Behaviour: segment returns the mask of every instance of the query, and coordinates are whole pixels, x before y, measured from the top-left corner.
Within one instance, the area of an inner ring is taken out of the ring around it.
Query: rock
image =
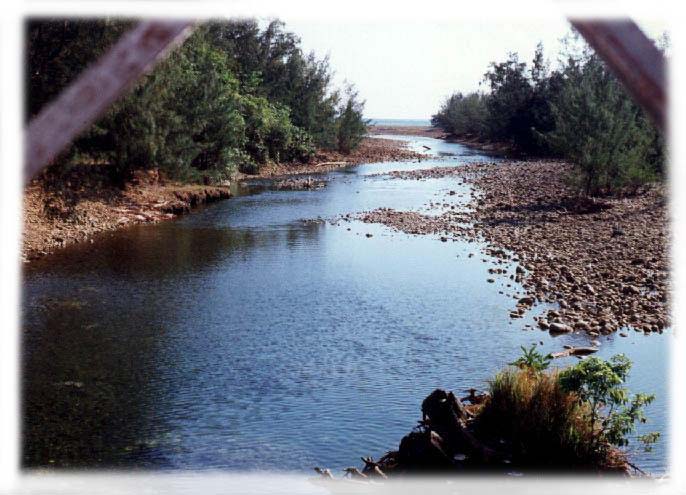
[[[598,351],[598,349],[594,347],[580,347],[564,346],[566,350],[559,352],[549,354],[553,358],[570,357],[568,356],[582,357],[594,353]]]
[[[599,348],[593,347],[575,347],[570,350],[571,355],[578,356],[582,356],[592,354],[597,352]]]
[[[587,331],[590,329],[589,325],[586,321],[582,320],[579,320],[574,323],[574,327],[581,330]]]
[[[622,288],[622,293],[628,295],[638,295],[640,294],[640,290],[636,287],[631,285],[627,285]]]
[[[530,296],[526,296],[519,299],[518,304],[529,305],[533,305],[535,301],[536,300],[532,297]]]
[[[569,333],[573,332],[573,329],[569,326],[565,324],[554,322],[550,324],[549,328],[549,332],[552,334],[560,334]]]

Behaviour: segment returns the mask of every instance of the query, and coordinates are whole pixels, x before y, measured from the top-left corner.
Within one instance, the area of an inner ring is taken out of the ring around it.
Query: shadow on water
[[[169,463],[156,447],[162,435],[166,444],[173,443],[170,426],[159,412],[165,410],[165,398],[174,396],[174,382],[168,379],[182,358],[165,321],[174,320],[176,308],[183,311],[189,300],[187,291],[202,291],[197,281],[200,273],[233,261],[238,262],[255,250],[277,244],[290,248],[315,239],[323,224],[309,222],[296,224],[280,231],[261,231],[201,228],[178,229],[169,224],[136,227],[107,236],[93,247],[86,245],[74,246],[28,266],[25,276],[31,279],[38,273],[43,287],[25,291],[24,314],[25,326],[32,329],[23,336],[23,414],[24,462],[28,465],[92,466],[102,463],[109,466],[163,465]],[[167,290],[178,286],[177,292]]]

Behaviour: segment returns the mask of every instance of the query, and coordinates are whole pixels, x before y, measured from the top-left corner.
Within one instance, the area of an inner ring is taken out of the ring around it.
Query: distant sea
[[[371,119],[371,125],[384,126],[409,127],[407,126],[430,126],[431,124],[429,119]]]

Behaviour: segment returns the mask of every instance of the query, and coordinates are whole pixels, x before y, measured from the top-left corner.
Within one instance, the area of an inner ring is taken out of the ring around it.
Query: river
[[[391,162],[358,166],[327,173],[328,187],[310,191],[277,191],[261,180],[241,185],[234,197],[170,222],[137,226],[99,236],[92,244],[75,245],[26,266],[23,277],[23,466],[155,469],[310,471],[314,465],[339,469],[360,464],[360,455],[378,456],[395,447],[420,417],[421,400],[437,386],[461,392],[472,386],[483,389],[490,375],[520,354],[520,346],[540,342],[544,352],[561,350],[563,344],[588,345],[588,337],[575,335],[552,338],[545,332],[525,329],[535,312],[520,320],[508,318],[514,299],[499,293],[506,281],[487,283],[489,263],[483,263],[479,243],[438,241],[437,237],[406,235],[381,226],[355,222],[335,224],[321,220],[380,207],[419,210],[451,188],[456,208],[469,201],[470,188],[449,178],[415,181],[372,175],[380,172],[494,160],[465,146],[417,136],[392,136],[427,154],[421,162]],[[641,431],[661,431],[662,437],[651,453],[639,453],[633,460],[642,468],[658,474],[668,470],[668,355],[673,334],[649,335],[629,331],[629,338],[603,337],[600,356],[624,352],[635,362],[628,387],[657,394]],[[575,363],[572,357],[555,364]]]

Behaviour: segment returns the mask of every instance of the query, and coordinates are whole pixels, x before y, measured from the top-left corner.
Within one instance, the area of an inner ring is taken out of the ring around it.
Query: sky
[[[427,119],[436,112],[445,98],[455,91],[467,92],[477,90],[490,61],[503,61],[509,52],[518,52],[521,60],[531,61],[538,41],[543,43],[546,56],[552,63],[556,62],[561,39],[571,31],[566,20],[562,18],[526,21],[519,19],[509,22],[502,20],[479,21],[474,19],[452,20],[448,22],[370,21],[290,21],[284,18],[287,29],[300,36],[304,51],[313,51],[320,57],[329,55],[337,86],[347,81],[353,82],[365,104],[366,118]],[[662,25],[653,23],[642,25],[650,36],[655,36],[663,31]]]

